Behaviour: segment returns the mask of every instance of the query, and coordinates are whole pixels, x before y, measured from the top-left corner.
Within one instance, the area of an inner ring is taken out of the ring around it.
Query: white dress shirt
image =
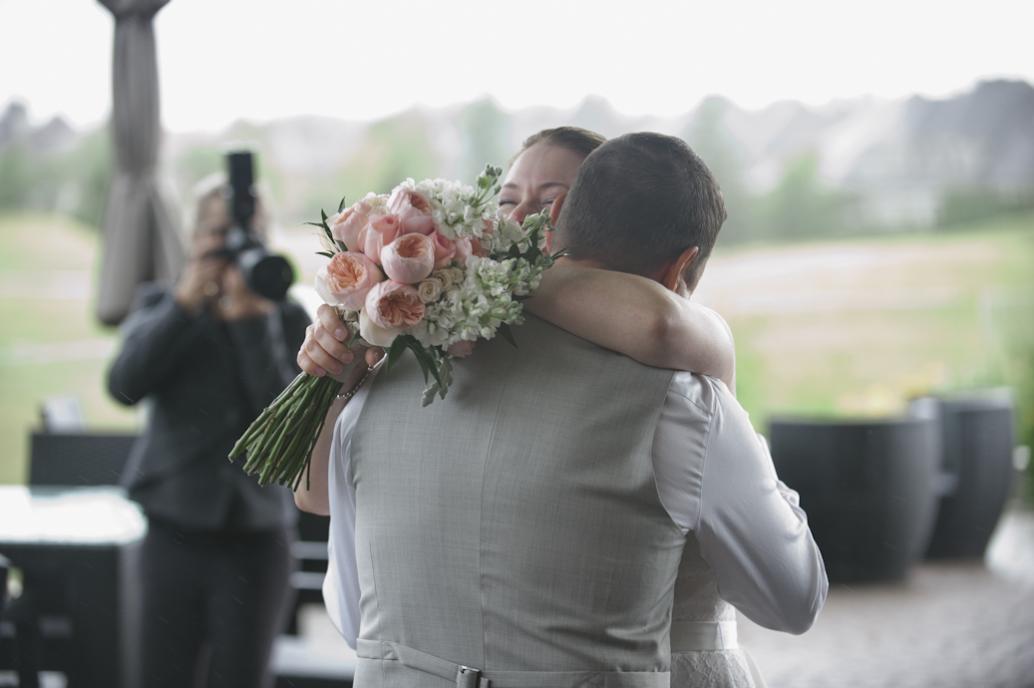
[[[778,480],[766,442],[752,428],[748,416],[723,383],[712,378],[681,372],[674,374],[654,435],[652,458],[659,499],[674,523],[686,534],[694,533],[702,556],[714,572],[720,595],[757,624],[773,629],[801,633],[809,627],[824,603],[828,585],[821,556],[810,534],[797,494]],[[334,430],[329,469],[329,493],[331,517],[328,570],[323,586],[324,600],[331,619],[348,644],[354,649],[359,630],[359,590],[355,551],[355,495],[350,472],[350,437],[367,398],[368,385],[357,393],[339,417]]]

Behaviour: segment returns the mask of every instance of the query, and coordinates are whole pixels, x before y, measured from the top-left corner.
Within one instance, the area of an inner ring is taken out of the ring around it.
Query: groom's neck
[[[569,256],[558,258],[558,262],[580,267],[619,271],[598,260],[590,259],[576,259]],[[679,279],[678,284],[670,290],[683,297],[688,299],[692,297],[693,290],[688,287],[684,280]],[[656,282],[667,288],[670,288],[664,284],[664,270],[660,270],[655,274],[651,274],[643,275],[639,273],[632,273]]]

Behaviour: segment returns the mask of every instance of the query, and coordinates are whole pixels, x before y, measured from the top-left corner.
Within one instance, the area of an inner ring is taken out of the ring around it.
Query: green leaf
[[[387,353],[386,371],[391,369],[408,346],[405,336],[400,336],[395,338]]]
[[[324,256],[328,258],[333,259],[333,258],[335,254],[332,253],[328,251],[319,251],[315,253],[318,255]]]
[[[322,208],[320,212],[321,214],[321,219],[324,227],[325,225],[326,227],[326,221],[328,217],[324,210]]]
[[[307,221],[308,222],[304,222],[304,224],[313,226],[322,229],[324,229],[324,224],[322,223]]]
[[[433,377],[440,387],[441,383],[441,379],[437,363],[434,357],[418,342],[414,340],[410,347],[414,353],[424,373],[426,383],[429,372]]]
[[[509,323],[503,323],[499,329],[499,334],[509,343],[515,348],[518,348],[517,342]]]
[[[426,361],[422,359],[416,352],[416,350],[411,345],[409,348],[412,350],[420,368],[425,384],[426,384],[431,377],[431,370]]]
[[[441,373],[440,377],[445,386],[446,391],[452,385],[452,364],[450,358],[444,356],[441,360],[441,364],[440,369]]]
[[[438,387],[437,383],[432,383],[424,389],[422,396],[422,406],[425,407],[431,404],[434,400],[435,396],[438,391]]]
[[[326,237],[331,244],[332,245],[336,245],[336,240],[331,230],[324,220],[322,228]],[[322,213],[325,219],[326,217],[325,213],[321,209],[321,215]]]
[[[338,212],[341,213],[345,209],[346,203],[346,197],[342,196],[341,200],[340,200],[338,208]]]
[[[450,359],[446,356],[440,358],[439,394],[442,399],[445,399],[447,393],[452,383],[452,365]]]
[[[349,251],[349,249],[343,241],[337,240],[336,239],[335,244],[341,251],[345,251],[345,252]]]

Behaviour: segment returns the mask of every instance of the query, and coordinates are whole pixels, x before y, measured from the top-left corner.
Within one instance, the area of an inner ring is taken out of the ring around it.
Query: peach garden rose
[[[364,200],[356,203],[336,216],[329,222],[331,231],[335,239],[344,243],[349,251],[362,251],[365,240],[365,234],[373,207],[370,202]]]
[[[400,331],[415,325],[424,318],[425,308],[415,287],[387,280],[378,284],[367,293],[364,311],[375,324],[382,328]]]
[[[380,266],[382,260],[381,255],[383,248],[396,239],[401,233],[401,224],[398,216],[391,214],[371,216],[369,225],[365,233],[363,252],[372,260]]]
[[[393,192],[388,201],[388,210],[399,218],[402,233],[416,233],[428,235],[435,231],[436,227],[431,211],[430,201],[420,192],[402,187],[398,187]]]
[[[367,256],[361,253],[348,251],[338,253],[330,260],[329,264],[317,273],[315,284],[316,291],[325,302],[332,305],[339,305],[349,310],[358,310],[363,307],[368,292],[378,283],[384,279],[383,273]]]
[[[415,284],[426,278],[434,268],[436,263],[436,245],[430,236],[419,234],[405,234],[398,237],[381,251],[382,264],[384,271],[391,280],[405,284]]]

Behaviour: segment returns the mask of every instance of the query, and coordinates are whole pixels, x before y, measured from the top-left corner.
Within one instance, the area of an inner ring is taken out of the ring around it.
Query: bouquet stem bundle
[[[328,377],[315,377],[302,373],[260,414],[234,446],[229,455],[231,461],[246,457],[243,468],[246,473],[257,476],[259,484],[264,485],[275,483],[297,489],[304,474],[308,487],[308,470],[311,454],[324,425],[327,414],[340,389],[340,382]],[[356,385],[357,390],[365,378]]]

